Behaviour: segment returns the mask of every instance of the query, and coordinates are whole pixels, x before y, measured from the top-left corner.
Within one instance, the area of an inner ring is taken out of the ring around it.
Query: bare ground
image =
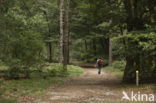
[[[151,89],[147,88],[148,89],[134,88],[131,89],[121,88],[121,80],[120,80],[113,76],[113,75],[114,74],[103,71],[102,72],[99,76],[97,73],[97,69],[93,68],[87,68],[85,69],[84,70],[84,74],[79,77],[76,77],[64,82],[65,83],[60,83],[56,85],[49,88],[46,92],[48,95],[43,99],[39,99],[34,103],[116,103],[118,102],[123,103],[121,100],[123,93],[122,95],[122,91],[130,92],[131,91],[137,91],[135,92],[141,91],[144,93],[153,93],[153,91]]]

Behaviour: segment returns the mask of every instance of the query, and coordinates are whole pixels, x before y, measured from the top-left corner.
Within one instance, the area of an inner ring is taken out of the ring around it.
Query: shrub
[[[83,73],[82,68],[77,66],[69,65],[66,67],[68,68],[66,73],[62,68],[64,66],[62,64],[54,63],[47,63],[47,66],[42,69],[44,79],[45,78],[48,76],[53,77],[59,76],[60,77],[64,77],[70,75],[68,76],[73,75],[75,76]]]
[[[8,65],[9,67],[5,73],[5,78],[8,79],[12,79],[25,78],[29,78],[30,76],[30,71],[29,67],[23,65],[21,61],[18,59],[15,59],[11,60],[11,61]]]
[[[85,53],[81,53],[81,59],[85,62],[95,62],[96,61],[96,57],[92,54],[89,52]]]
[[[114,68],[119,69],[123,71],[125,68],[126,63],[123,59],[122,61],[114,61],[112,65]]]
[[[108,65],[108,59],[101,59],[103,60],[103,64],[104,66]]]

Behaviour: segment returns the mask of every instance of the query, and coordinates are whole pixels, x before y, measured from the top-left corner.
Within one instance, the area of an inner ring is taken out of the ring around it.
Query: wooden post
[[[136,74],[136,86],[139,86],[139,71],[137,69]]]

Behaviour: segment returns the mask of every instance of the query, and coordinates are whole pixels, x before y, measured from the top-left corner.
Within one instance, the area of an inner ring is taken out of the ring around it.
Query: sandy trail
[[[121,90],[117,90],[117,85],[120,85],[120,80],[115,78],[111,73],[108,73],[104,71],[99,75],[97,73],[97,69],[95,68],[87,68],[85,69],[84,70],[84,74],[79,77],[76,77],[69,80],[54,87],[49,88],[47,91],[48,95],[49,95],[46,101],[48,102],[41,102],[44,103],[97,103],[107,101],[112,101],[112,97],[114,101],[119,100],[121,100]]]
[[[156,93],[151,87],[151,85],[148,85],[144,87],[138,86],[140,87],[135,87],[135,85],[126,85],[121,83],[121,80],[116,78],[113,74],[114,73],[107,72],[103,70],[102,69],[102,73],[99,75],[96,68],[93,68],[95,64],[75,64],[84,67],[84,74],[80,75],[82,76],[72,78],[63,82],[64,83],[58,83],[54,85],[47,89],[43,95],[29,96],[21,97],[17,98],[19,99],[19,103],[135,103],[137,102],[133,102],[123,101],[121,100],[123,96],[123,91],[126,92],[129,97],[130,97],[130,94],[132,91],[136,93],[140,92],[141,95],[141,93],[146,94],[154,94],[155,97],[156,95]],[[141,103],[156,103],[156,102],[138,102]],[[156,96],[155,98],[156,101]]]
[[[153,91],[150,86],[147,85],[147,86],[143,88],[141,87],[138,88],[134,86],[135,87],[128,87],[122,84],[121,85],[121,80],[116,78],[113,74],[105,71],[103,71],[99,76],[96,68],[88,67],[87,65],[87,68],[84,68],[84,74],[80,75],[82,76],[72,78],[62,83],[58,83],[54,85],[53,85],[45,91],[45,95],[32,97],[23,97],[20,99],[19,97],[19,100],[22,100],[18,103],[135,103],[133,102],[125,102],[121,101],[123,95],[123,91],[125,91],[129,96],[132,91],[133,91],[138,94],[138,90],[140,93],[149,94],[153,93],[156,97],[156,92]],[[148,102],[142,102],[145,103],[150,103]],[[154,102],[149,102],[152,103],[156,103]]]

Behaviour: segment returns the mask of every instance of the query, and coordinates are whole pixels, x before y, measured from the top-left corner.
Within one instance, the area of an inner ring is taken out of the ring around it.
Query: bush
[[[18,67],[17,66],[10,68],[5,74],[5,78],[8,79],[14,79],[25,78],[29,78],[30,76],[31,70],[30,72],[29,68],[24,69],[22,68],[21,70],[21,67]]]
[[[81,59],[86,62],[95,62],[96,58],[94,55],[88,52],[89,53],[82,53],[81,55]]]
[[[72,76],[70,77],[74,76],[78,76],[82,74],[83,73],[83,69],[82,68],[78,66],[68,65],[68,72],[69,76]]]
[[[44,46],[44,42],[41,38],[41,35],[39,33],[29,30],[25,30],[15,34],[18,36],[8,38],[8,40],[3,39],[5,40],[3,42],[7,44],[5,46],[1,45],[0,46],[0,53],[1,51],[0,59],[4,62],[7,67],[8,65],[8,70],[5,77],[14,79],[18,78],[25,77],[29,78],[30,72],[30,68],[33,67],[37,68],[41,63],[41,60],[43,60],[43,58],[41,58],[40,52],[44,49],[45,45]],[[4,49],[1,49],[2,48]]]
[[[13,60],[11,60],[11,61],[8,65],[9,67],[5,74],[5,78],[10,79],[27,78],[31,77],[30,76],[30,71],[29,67],[24,66],[21,62],[20,60],[16,59]]]
[[[103,60],[103,64],[104,66],[108,65],[108,59],[101,59]]]
[[[113,73],[115,77],[116,76],[118,79],[122,79],[123,75],[123,71],[120,69],[115,68],[112,66],[107,66],[103,68],[105,71]]]
[[[122,61],[114,61],[112,65],[114,68],[119,69],[123,71],[125,68],[126,63],[123,59]]]
[[[47,66],[43,68],[42,72],[43,72],[44,75],[43,75],[45,79],[47,76],[54,77],[58,76],[61,77],[74,75],[72,76],[76,76],[83,73],[82,68],[77,66],[69,65],[67,67],[67,71],[66,73],[63,69],[62,70],[63,66],[62,64],[54,63],[47,63]]]

